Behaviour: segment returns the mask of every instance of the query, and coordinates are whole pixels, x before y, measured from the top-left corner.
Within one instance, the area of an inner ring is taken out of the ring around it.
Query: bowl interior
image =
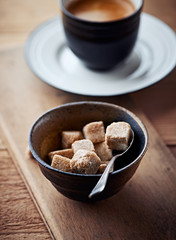
[[[80,102],[76,103],[66,104],[51,110],[41,116],[34,124],[31,129],[29,143],[30,143],[30,147],[35,158],[43,165],[55,171],[59,171],[59,170],[52,168],[49,163],[47,155],[51,151],[57,150],[61,148],[61,132],[64,130],[82,130],[83,126],[88,123],[94,121],[100,121],[100,120],[104,122],[105,127],[111,123],[117,121],[124,121],[128,122],[131,126],[134,132],[135,137],[133,144],[131,148],[115,165],[115,171],[123,168],[127,166],[132,164],[145,150],[147,143],[147,133],[142,123],[134,114],[119,106],[105,103],[95,102]]]

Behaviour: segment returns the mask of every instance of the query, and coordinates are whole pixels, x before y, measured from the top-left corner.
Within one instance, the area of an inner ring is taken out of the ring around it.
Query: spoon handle
[[[109,162],[104,172],[95,186],[91,192],[88,197],[91,198],[96,195],[102,192],[104,189],[106,185],[110,170],[113,165],[115,160],[117,159],[118,155],[117,155],[113,157]]]

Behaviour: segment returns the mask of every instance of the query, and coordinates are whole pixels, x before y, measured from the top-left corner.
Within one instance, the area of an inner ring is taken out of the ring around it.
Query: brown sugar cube
[[[102,161],[109,161],[112,157],[112,151],[108,146],[106,142],[105,141],[103,142],[94,144],[96,154],[97,154]]]
[[[85,174],[96,174],[97,171],[100,165],[101,161],[99,157],[97,156],[95,152],[84,150],[78,150],[74,155],[72,159],[71,161],[70,159],[70,164],[72,171],[72,172],[76,173]]]
[[[102,161],[97,172],[97,174],[102,174],[106,168],[109,162],[110,161]],[[113,172],[114,168],[113,165],[110,170],[110,172]]]
[[[102,174],[106,168],[107,164],[103,164],[105,163],[101,164],[100,163],[99,170],[98,168],[97,174]]]
[[[68,158],[64,157],[60,155],[54,155],[54,157],[53,157],[51,165],[52,167],[65,172],[72,172],[70,166],[70,161],[72,161]]]
[[[83,139],[83,136],[81,131],[62,131],[62,148],[65,149],[71,148],[72,143],[77,140]]]
[[[88,139],[84,139],[76,141],[72,144],[73,153],[74,152],[75,154],[78,150],[82,150],[95,151],[93,143]]]
[[[128,148],[130,136],[131,134],[131,127],[128,123],[124,122],[114,122],[107,127],[105,136],[107,145],[113,150],[121,151],[125,151]]]
[[[88,124],[83,127],[83,133],[85,137],[85,138],[90,140],[94,143],[102,142],[105,141],[105,132],[104,125],[102,121],[98,121],[96,122],[92,122]]]
[[[72,149],[71,148],[69,149],[65,149],[61,150],[53,151],[48,154],[48,156],[50,160],[51,162],[52,160],[55,154],[56,155],[60,155],[67,158],[71,159],[72,158],[74,154]]]

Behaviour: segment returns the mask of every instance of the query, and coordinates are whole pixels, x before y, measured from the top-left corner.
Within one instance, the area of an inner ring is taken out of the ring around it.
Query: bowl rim
[[[144,124],[134,113],[123,107],[119,105],[105,102],[97,101],[77,101],[75,102],[65,103],[50,109],[39,116],[37,120],[33,123],[29,131],[29,137],[28,141],[29,143],[29,147],[33,156],[40,166],[40,164],[44,167],[56,173],[73,176],[86,177],[99,177],[103,174],[82,174],[66,172],[60,170],[52,167],[39,157],[37,153],[35,151],[33,147],[32,140],[32,135],[35,127],[42,118],[48,114],[59,109],[61,109],[69,106],[82,105],[88,104],[89,105],[103,105],[111,107],[115,107],[125,112],[133,118],[138,124],[142,130],[143,133],[145,137],[145,143],[143,148],[141,152],[137,158],[136,158],[129,164],[125,166],[110,173],[112,176],[123,171],[128,168],[135,163],[141,160],[145,154],[148,148],[149,142],[149,137],[148,132]]]

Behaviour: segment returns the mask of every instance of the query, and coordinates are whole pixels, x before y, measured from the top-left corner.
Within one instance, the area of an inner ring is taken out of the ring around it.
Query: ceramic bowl
[[[29,146],[34,157],[37,161],[41,170],[44,175],[60,193],[69,198],[81,201],[92,201],[105,199],[115,194],[131,179],[139,165],[147,149],[148,143],[148,135],[146,129],[140,119],[131,112],[124,108],[116,105],[102,102],[88,102],[77,102],[65,104],[52,109],[45,113],[36,120],[31,128],[29,136]],[[116,162],[114,168],[114,172],[110,173],[107,184],[104,191],[93,199],[89,200],[88,196],[91,191],[99,179],[101,175],[97,174],[93,175],[79,174],[63,172],[52,167],[49,162],[47,156],[49,152],[60,148],[61,136],[61,132],[64,130],[82,130],[83,126],[88,123],[94,121],[100,121],[101,119],[104,123],[105,127],[111,123],[117,121],[126,121],[131,125],[135,136],[133,144],[129,151]]]

